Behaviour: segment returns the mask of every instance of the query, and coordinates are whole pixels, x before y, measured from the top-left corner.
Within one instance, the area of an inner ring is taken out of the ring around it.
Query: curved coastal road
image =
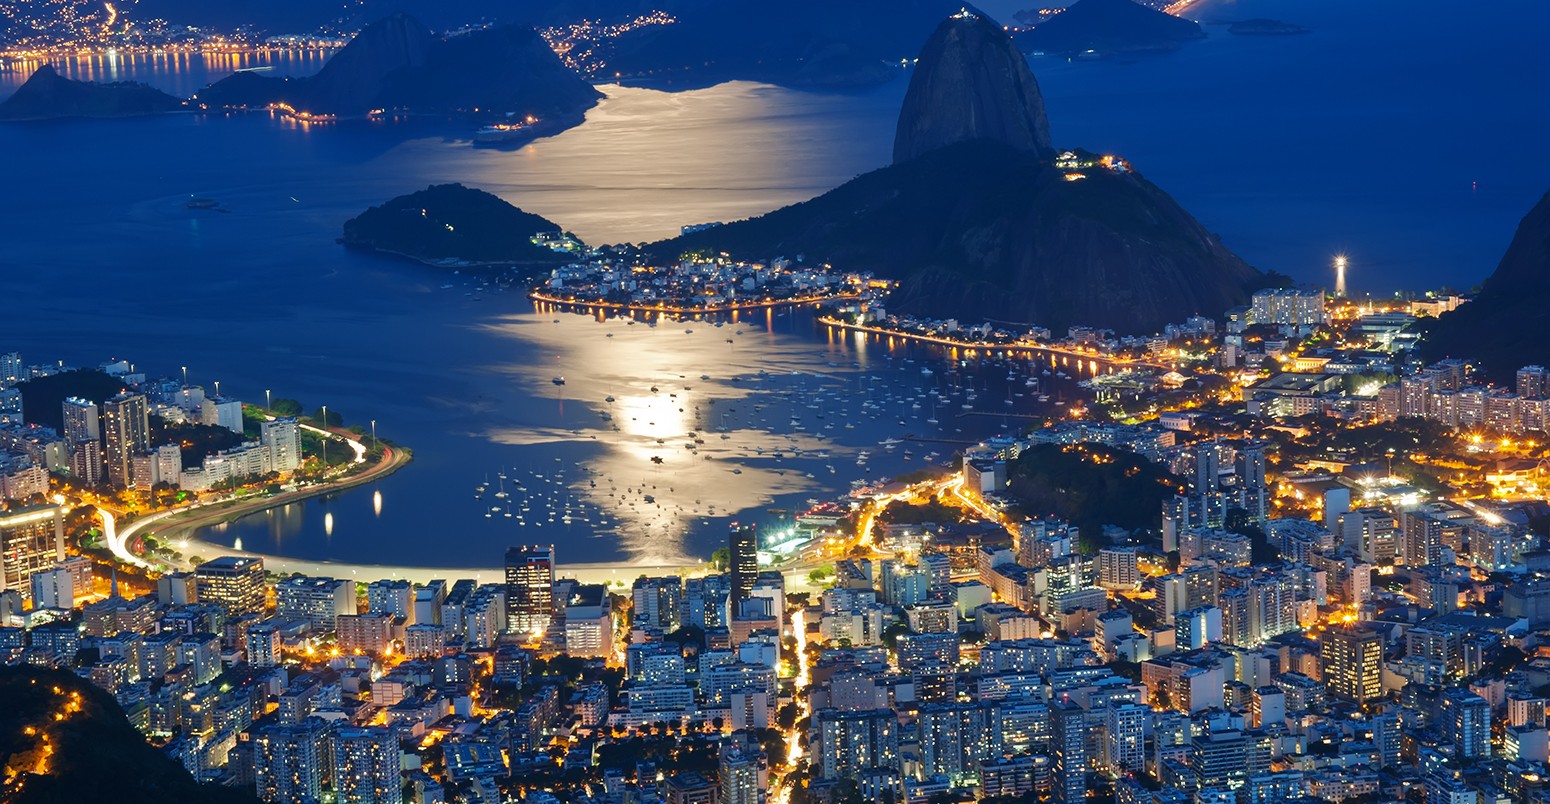
[[[207,502],[196,502],[180,508],[154,513],[138,519],[119,530],[114,513],[100,507],[97,512],[103,521],[105,540],[110,551],[120,561],[142,568],[155,568],[153,564],[131,552],[128,546],[136,534],[148,526],[177,517],[160,535],[170,540],[181,540],[202,527],[238,518],[252,513],[369,483],[399,469],[411,459],[406,450],[384,447],[382,457],[377,463],[359,473],[333,482],[302,488],[272,496],[253,499],[230,497]],[[364,463],[367,449],[360,440],[340,433],[303,424],[303,428],[320,434],[343,439],[355,453],[352,464]],[[187,568],[186,561],[180,568]]]

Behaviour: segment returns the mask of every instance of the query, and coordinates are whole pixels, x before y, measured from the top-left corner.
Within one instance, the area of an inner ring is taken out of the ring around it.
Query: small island
[[[109,118],[138,116],[165,113],[185,108],[182,100],[144,84],[134,82],[98,83],[71,80],[59,74],[52,66],[46,64],[39,67],[17,91],[0,104],[0,121],[35,121],[70,118]]]
[[[547,267],[571,260],[565,246],[574,240],[560,235],[560,226],[540,216],[523,211],[492,194],[455,183],[431,186],[369,209],[344,224],[341,242],[347,247],[403,257],[438,267],[465,269],[483,269]]]
[[[1183,44],[1207,36],[1198,23],[1140,5],[1130,0],[1080,0],[1032,29],[1017,34],[1016,43],[1025,51],[1053,54],[1087,56],[1171,50]]]
[[[1308,33],[1310,29],[1283,21],[1263,18],[1256,18],[1232,22],[1228,27],[1229,33],[1241,35],[1292,35]]]

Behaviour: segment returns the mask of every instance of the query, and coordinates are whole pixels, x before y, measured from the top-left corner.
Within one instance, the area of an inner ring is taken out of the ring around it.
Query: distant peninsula
[[[882,84],[899,77],[903,65],[941,18],[962,8],[962,0],[786,0],[778,3],[669,0],[656,5],[604,0],[590,4],[550,5],[547,11],[534,10],[541,26],[554,26],[567,31],[596,30],[598,26],[571,25],[579,8],[590,18],[607,17],[606,10],[627,18],[651,8],[666,16],[662,24],[620,26],[624,31],[564,41],[579,70],[596,79],[630,81],[666,90],[694,89],[729,81],[754,81],[811,90],[838,90]]]
[[[534,243],[534,235],[559,234],[562,227],[540,216],[523,211],[492,194],[458,184],[442,184],[395,198],[379,206],[374,206],[344,224],[341,242],[348,247],[394,255],[441,267],[455,268],[536,267],[568,262],[567,255]]]
[[[1015,41],[1025,51],[1070,55],[1093,53],[1108,54],[1169,50],[1206,36],[1198,23],[1149,8],[1127,0],[1079,0],[1066,9],[1030,30],[1019,33]]]
[[[316,75],[300,78],[273,78],[250,73],[236,73],[198,92],[193,101],[202,109],[279,107],[307,120],[358,117],[387,112],[430,115],[476,116],[493,119],[532,119],[554,128],[578,124],[602,94],[564,65],[539,35],[526,26],[513,25],[482,29],[457,35],[439,36],[410,15],[398,13],[366,26],[350,43],[331,58]]]
[[[150,115],[179,110],[185,108],[182,100],[143,84],[132,82],[96,83],[67,79],[51,66],[46,64],[37,68],[23,85],[0,105],[0,121],[19,121],[73,118],[111,118]]]
[[[392,115],[414,115],[472,119],[489,126],[502,142],[518,142],[577,126],[603,94],[565,64],[531,27],[522,23],[440,35],[405,13],[396,13],[366,26],[315,75],[295,78],[266,76],[250,71],[237,72],[202,89],[188,102],[140,83],[103,84],[66,79],[48,64],[41,67],[9,98],[0,104],[0,121],[118,117],[156,114],[178,110],[215,111],[235,109],[277,110],[307,122]]]

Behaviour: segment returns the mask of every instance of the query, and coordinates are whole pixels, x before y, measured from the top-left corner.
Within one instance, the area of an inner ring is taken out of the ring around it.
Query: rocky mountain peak
[[[1048,158],[1054,155],[1041,91],[1025,57],[999,25],[982,14],[966,9],[944,20],[929,38],[921,52],[904,101],[896,131],[894,163],[904,162],[939,148],[961,142],[980,139],[992,140]]]

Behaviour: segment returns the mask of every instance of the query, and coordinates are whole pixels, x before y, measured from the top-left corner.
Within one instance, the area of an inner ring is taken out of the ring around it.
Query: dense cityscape
[[[16,208],[0,257],[11,291],[0,328],[0,800],[334,804],[1366,804],[1550,803],[1550,624],[1550,194],[1526,215],[1492,275],[1471,289],[1451,256],[1404,261],[1355,238],[1318,261],[1268,260],[1241,218],[1273,219],[1283,238],[1336,243],[1307,184],[1233,188],[1209,229],[1145,176],[1137,141],[1100,133],[1147,117],[1132,97],[1071,90],[1079,72],[1170,93],[1148,83],[1191,46],[1215,74],[1315,31],[1292,22],[1237,16],[1237,3],[1098,0],[988,12],[938,0],[797,0],[771,8],[683,0],[540,2],[518,14],[479,1],[307,3],[0,1],[0,119],[0,146],[38,163],[119,151],[91,183]],[[1450,172],[1397,228],[1376,211],[1351,227],[1420,240],[1424,222],[1497,203],[1490,181]],[[1229,141],[1254,137],[1201,122],[1186,172],[1233,169]],[[1033,66],[1054,77],[1051,107],[1105,148],[1056,147]],[[665,131],[671,148],[607,164],[607,150]],[[1312,73],[1335,50],[1317,45],[1275,57]],[[1299,127],[1317,165],[1341,160]],[[1475,217],[1434,224],[1462,240]]]
[[[938,321],[929,326],[986,354],[1036,348],[1057,367],[1075,350],[1108,367],[1086,384],[1093,398],[1068,418],[964,450],[959,471],[869,486],[797,518],[798,540],[772,552],[753,526],[735,526],[711,563],[619,586],[566,578],[563,547],[515,545],[504,555],[505,583],[275,576],[258,555],[187,559],[155,539],[115,540],[112,525],[237,493],[268,494],[322,477],[324,443],[335,439],[340,472],[368,458],[360,433],[299,423],[290,400],[248,406],[180,379],[152,380],[122,360],[84,371],[3,358],[6,462],[0,641],[8,663],[69,670],[112,694],[137,729],[198,778],[251,789],[265,801],[618,801],[712,802],[1000,799],[1175,801],[1397,800],[1424,789],[1427,801],[1518,800],[1539,788],[1547,759],[1546,675],[1535,634],[1546,622],[1543,466],[1549,371],[1523,366],[1510,387],[1485,383],[1464,360],[1417,364],[1410,334],[1419,319],[1462,302],[1453,296],[1374,304],[1316,291],[1265,291],[1221,322],[1196,318],[1139,341],[1076,327],[1056,344]],[[1041,449],[1074,455],[1095,469],[1118,461],[1153,467],[1129,493],[1162,501],[1151,527],[1123,527],[1072,498],[1053,517],[1027,481]],[[29,416],[24,399],[104,384],[121,388],[101,403],[66,395],[57,431]],[[218,429],[239,443],[190,460],[190,448]]]

